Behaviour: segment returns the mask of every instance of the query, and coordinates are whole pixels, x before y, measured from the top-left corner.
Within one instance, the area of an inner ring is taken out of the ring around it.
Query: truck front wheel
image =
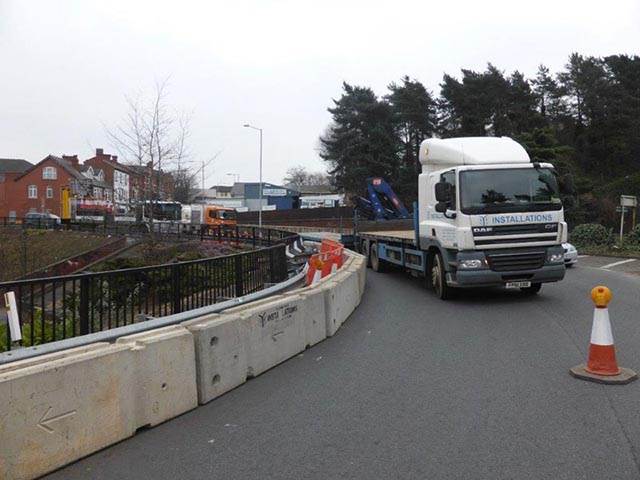
[[[431,264],[430,279],[431,285],[437,297],[443,300],[451,299],[454,290],[446,284],[446,272],[441,254],[438,252],[434,254]]]

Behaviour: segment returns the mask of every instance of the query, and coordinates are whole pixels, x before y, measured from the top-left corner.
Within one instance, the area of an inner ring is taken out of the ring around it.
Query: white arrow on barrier
[[[39,421],[37,425],[39,427],[48,433],[54,433],[54,429],[49,425],[54,422],[73,416],[78,412],[76,410],[72,410],[58,415],[47,418],[48,415],[52,409],[50,406],[45,412]]]

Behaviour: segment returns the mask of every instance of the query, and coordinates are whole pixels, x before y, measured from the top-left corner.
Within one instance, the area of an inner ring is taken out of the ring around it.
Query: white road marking
[[[589,255],[578,255],[577,258],[585,258],[591,256]]]
[[[636,259],[626,259],[628,260],[624,260],[616,262],[610,263],[599,268],[603,269],[607,269],[624,264],[636,261]]]

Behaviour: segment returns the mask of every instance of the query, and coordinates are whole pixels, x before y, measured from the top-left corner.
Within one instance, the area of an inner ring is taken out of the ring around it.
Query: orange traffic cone
[[[614,384],[623,384],[631,382],[637,378],[637,374],[632,370],[618,367],[615,348],[607,306],[613,297],[610,289],[604,286],[597,286],[591,290],[591,296],[596,308],[594,312],[588,359],[586,366],[582,364],[570,369],[570,373],[577,378],[601,383]]]

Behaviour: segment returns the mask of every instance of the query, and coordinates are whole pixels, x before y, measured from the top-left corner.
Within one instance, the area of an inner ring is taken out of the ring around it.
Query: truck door
[[[442,216],[436,227],[436,237],[442,245],[449,248],[453,247],[457,247],[456,240],[456,222],[454,218],[449,218],[442,214]],[[456,170],[450,170],[441,174],[439,181],[449,183],[452,187],[452,198],[449,210],[456,212],[457,208],[457,193]]]

